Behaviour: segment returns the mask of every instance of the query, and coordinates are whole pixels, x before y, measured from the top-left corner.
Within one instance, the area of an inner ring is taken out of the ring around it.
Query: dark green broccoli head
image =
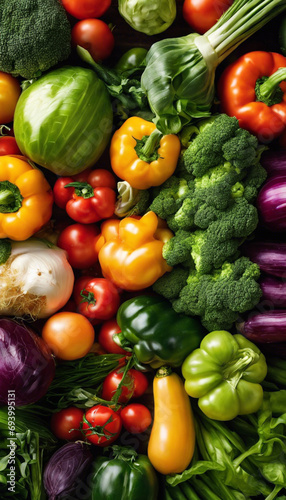
[[[153,290],[167,299],[172,300],[178,297],[181,290],[186,284],[189,273],[189,268],[184,268],[180,266],[176,266],[170,273],[166,273],[153,284]]]
[[[20,76],[27,79],[32,78],[47,70],[58,63],[68,58],[71,48],[71,27],[67,17],[66,12],[59,0],[0,0],[0,70],[9,73],[14,76]]]
[[[202,177],[211,168],[215,167],[224,163],[224,158],[222,148],[225,143],[235,135],[235,133],[239,127],[238,120],[234,117],[230,117],[225,114],[220,114],[212,123],[211,125],[203,128],[201,133],[198,134],[184,153],[181,160],[185,168],[196,177]]]
[[[163,258],[167,261],[168,265],[173,266],[189,261],[191,265],[192,261],[191,254],[190,235],[193,234],[183,230],[178,230],[174,236],[164,244],[162,252]]]
[[[181,290],[179,298],[172,302],[175,311],[189,315],[200,316],[202,324],[210,331],[220,329],[230,329],[232,325],[242,313],[252,309],[259,301],[262,295],[261,289],[257,281],[260,274],[258,266],[245,257],[241,257],[233,262],[225,262],[220,269],[215,271],[211,274],[201,274],[194,271],[191,271],[187,280],[187,285]]]
[[[150,210],[155,212],[160,218],[167,219],[171,215],[179,210],[184,200],[190,193],[188,183],[185,179],[172,176],[160,186],[160,189],[152,192],[157,192],[149,208]]]
[[[193,229],[194,225],[194,215],[197,209],[197,205],[196,201],[193,196],[188,196],[190,197],[185,198],[180,208],[176,212],[176,213],[167,218],[167,223],[169,227],[173,232],[177,232],[179,230],[189,230]]]
[[[234,137],[230,139],[222,145],[222,152],[225,160],[230,162],[234,167],[240,170],[246,169],[252,165],[256,160],[257,155],[258,141],[256,137],[246,130],[239,127],[235,132]]]

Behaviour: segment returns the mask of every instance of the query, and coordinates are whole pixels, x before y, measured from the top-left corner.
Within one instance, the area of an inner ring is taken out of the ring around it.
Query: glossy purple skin
[[[264,184],[259,193],[257,199],[257,207],[260,221],[272,231],[286,231],[286,174],[272,177]]]
[[[264,167],[268,174],[268,176],[279,175],[286,175],[286,150],[268,150],[262,153],[261,160],[261,165]]]
[[[15,391],[15,406],[21,406],[34,403],[44,396],[48,389],[53,379],[55,372],[55,363],[51,352],[45,341],[30,329],[23,325],[9,318],[0,318],[0,404],[7,404],[8,400],[8,390]]]
[[[286,279],[286,243],[266,242],[256,241],[252,241],[254,242],[249,242],[242,246],[242,250],[244,255],[254,262],[258,264],[261,270],[262,271],[273,276],[277,276]]]
[[[286,342],[286,310],[280,310],[276,309],[268,312],[254,314],[247,320],[237,324],[238,331],[251,341],[255,343],[273,343]]]
[[[259,283],[262,291],[263,292],[262,301],[266,301],[269,306],[279,308],[286,308],[286,280],[281,279],[268,276],[266,276],[261,279]]]
[[[83,443],[79,442],[77,443],[68,443],[59,448],[52,456],[46,466],[43,477],[44,485],[46,492],[51,500],[65,497],[73,492],[77,485],[77,481],[87,470],[93,459],[93,456],[90,451],[88,446]]]

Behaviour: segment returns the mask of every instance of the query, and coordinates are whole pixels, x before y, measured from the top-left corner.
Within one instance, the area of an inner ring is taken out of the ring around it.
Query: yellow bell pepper
[[[175,134],[162,135],[156,128],[155,124],[138,117],[132,117],[127,119],[119,129],[114,134],[111,141],[110,150],[110,156],[111,166],[115,174],[120,178],[126,181],[135,189],[147,189],[153,186],[159,186],[171,176],[175,171],[178,160],[180,154],[181,146],[179,138]]]
[[[111,219],[105,221],[101,227],[101,237],[97,243],[98,257],[102,272],[104,277],[109,279],[118,287],[125,290],[141,290],[150,286],[160,277],[166,272],[172,269],[166,262],[162,255],[162,250],[164,243],[170,239],[173,235],[171,231],[163,227],[158,227],[159,220],[155,213],[150,211],[140,218],[136,217],[127,217],[121,220]]]
[[[19,156],[7,156],[0,156],[0,239],[7,238],[18,241],[22,241],[27,239],[40,230],[42,226],[48,222],[52,215],[53,197],[52,190],[42,171],[33,167],[26,158]]]

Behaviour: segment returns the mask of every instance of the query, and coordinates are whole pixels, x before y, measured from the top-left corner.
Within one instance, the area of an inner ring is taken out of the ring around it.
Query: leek
[[[158,129],[164,134],[177,133],[194,118],[210,116],[215,93],[214,84],[216,68],[224,59],[244,41],[268,22],[286,9],[286,0],[234,0],[234,2],[220,18],[214,26],[203,35],[193,33],[184,37],[164,39],[153,44],[147,54],[146,59],[146,67],[141,78],[141,87],[146,94],[151,108],[155,115],[154,121]]]

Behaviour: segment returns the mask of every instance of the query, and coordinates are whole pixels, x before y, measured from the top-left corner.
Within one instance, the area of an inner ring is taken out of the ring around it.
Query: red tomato
[[[194,31],[198,33],[202,34],[209,30],[217,21],[221,16],[229,7],[233,2],[233,0],[185,0],[183,6],[183,14],[184,18]]]
[[[71,266],[77,269],[87,269],[96,263],[98,259],[98,254],[95,247],[97,241],[100,236],[100,232],[98,226],[77,223],[67,226],[60,234],[57,243],[58,246],[66,251],[68,255],[68,259]]]
[[[118,402],[123,403],[128,402],[130,398],[134,397],[138,397],[142,396],[147,389],[148,385],[148,380],[146,376],[141,372],[134,369],[130,369],[127,373],[123,384],[121,388],[121,393]],[[102,386],[102,398],[107,401],[111,401],[122,379],[124,371],[124,367],[115,370],[108,375],[105,379]]]
[[[80,430],[80,426],[84,415],[84,411],[78,408],[74,407],[69,407],[59,411],[56,413],[54,413],[51,419],[51,430],[59,439],[73,441],[80,439],[83,439],[83,435]]]
[[[0,138],[0,156],[5,155],[20,155],[22,154],[18,146],[14,137],[10,136],[3,136],[1,137]]]
[[[111,0],[61,0],[62,3],[67,12],[77,19],[83,19],[95,17],[95,18],[100,17],[107,11],[111,4]]]
[[[115,40],[112,31],[106,23],[98,19],[85,19],[80,21],[74,25],[71,32],[73,45],[78,45],[88,50],[94,60],[98,62],[103,60],[109,57],[113,51]]]
[[[113,318],[104,322],[101,327],[99,333],[98,337],[98,341],[103,348],[107,353],[119,354],[123,354],[130,355],[130,353],[119,346],[114,340],[115,335],[121,332],[121,330],[115,318]]]
[[[123,425],[128,432],[136,434],[140,433],[145,432],[150,425],[151,425],[152,419],[151,413],[148,408],[144,405],[137,403],[131,403],[121,410],[120,415]]]
[[[97,405],[87,410],[83,418],[82,430],[83,429],[86,437],[92,444],[103,447],[110,444],[116,440],[120,433],[122,426],[121,417],[109,407],[101,405]]]
[[[85,276],[80,278],[80,286],[76,281],[75,286],[74,298],[77,305],[77,311],[86,317],[91,320],[106,320],[112,318],[116,313],[120,304],[120,296],[118,290],[112,282],[105,278],[92,278],[87,281]]]

